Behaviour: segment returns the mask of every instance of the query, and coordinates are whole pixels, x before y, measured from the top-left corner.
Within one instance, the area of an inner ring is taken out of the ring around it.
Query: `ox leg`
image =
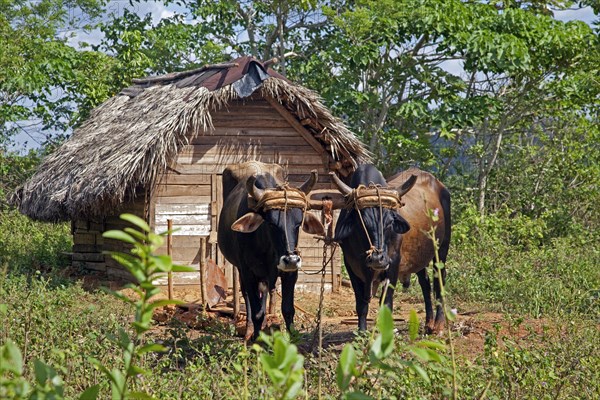
[[[362,281],[358,276],[356,276],[349,265],[348,260],[344,260],[347,267],[348,274],[350,278],[355,296],[357,317],[358,317],[358,327],[359,331],[365,331],[367,328],[367,319],[371,289],[370,278],[368,283]]]
[[[425,328],[426,333],[432,333],[434,329],[433,312],[432,302],[431,295],[431,285],[429,276],[427,268],[422,268],[417,274],[418,280],[421,287],[424,299],[426,315],[426,319]]]
[[[263,323],[262,329],[266,329],[268,322],[268,316],[270,315],[274,315],[275,313],[275,289],[270,289],[268,292],[268,307],[266,311],[265,319]],[[266,292],[264,293],[265,299],[266,302]]]
[[[244,279],[243,275],[239,274],[240,287],[242,295],[244,300],[246,311],[246,329],[244,339],[246,342],[250,339],[253,333],[253,327],[251,317],[251,307],[249,298],[247,294],[247,286]],[[238,317],[239,319],[239,314]]]
[[[270,290],[269,295],[269,305],[268,314],[273,315],[275,314],[275,301],[276,289],[274,288]]]
[[[432,330],[437,333],[442,331],[445,325],[445,316],[443,307],[442,302],[442,288],[440,284],[439,274],[441,274],[442,283],[445,287],[446,279],[446,268],[439,269],[436,267],[434,267],[434,284],[433,284],[436,300],[436,311],[435,324]]]
[[[246,303],[247,317],[247,329],[245,337],[245,340],[256,340],[261,329],[264,318],[264,308],[261,309],[262,300],[259,294],[259,282],[253,276],[251,277],[243,277],[244,284],[242,286]]]
[[[245,304],[246,310],[246,332],[244,338],[245,342],[246,341],[250,340],[254,333],[254,329],[252,321],[252,309],[250,299],[243,279],[240,279],[242,283],[241,284],[241,289]]]
[[[281,274],[282,295],[281,308],[285,323],[286,324],[286,328],[290,333],[295,330],[293,323],[294,318],[295,314],[294,303],[294,290],[298,277],[298,272],[285,272]]]
[[[267,322],[267,317],[266,319],[267,311],[267,298],[269,291],[267,283],[261,280],[258,285],[259,290],[260,304],[260,310],[256,313],[258,318],[262,318],[261,330],[266,328]]]
[[[388,270],[384,273],[388,281],[387,288],[384,299],[383,304],[390,308],[393,314],[393,301],[395,290],[398,280],[398,268],[396,262],[395,266],[390,266]],[[385,290],[385,285],[384,287],[382,290]]]

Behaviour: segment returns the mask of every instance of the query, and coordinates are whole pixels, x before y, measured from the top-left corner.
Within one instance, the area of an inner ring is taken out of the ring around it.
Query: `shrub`
[[[5,268],[12,273],[19,272],[33,273],[37,270],[44,272],[63,268],[69,263],[65,253],[70,252],[72,247],[72,241],[68,224],[64,223],[50,223],[36,222],[14,210],[0,211],[0,268]]]

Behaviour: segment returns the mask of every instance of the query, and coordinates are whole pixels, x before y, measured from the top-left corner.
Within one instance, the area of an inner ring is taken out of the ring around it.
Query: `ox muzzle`
[[[280,271],[285,272],[295,272],[302,268],[302,257],[296,252],[292,252],[294,253],[289,253],[280,257],[277,267]]]
[[[390,263],[390,259],[386,252],[381,249],[374,248],[366,252],[366,265],[371,269],[375,271],[384,271],[388,269]]]

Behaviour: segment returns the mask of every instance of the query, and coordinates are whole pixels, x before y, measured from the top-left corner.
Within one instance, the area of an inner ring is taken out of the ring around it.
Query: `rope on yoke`
[[[288,254],[292,253],[289,242],[287,227],[287,211],[291,208],[298,208],[302,210],[302,216],[301,229],[305,221],[305,215],[310,206],[306,195],[302,190],[292,187],[291,188],[287,182],[275,189],[265,189],[263,196],[257,202],[250,194],[248,197],[248,204],[250,208],[256,211],[261,209],[265,211],[276,209],[284,212],[284,228],[286,247]],[[296,245],[294,252],[299,255],[300,252]]]
[[[357,207],[360,209],[378,206],[391,209],[396,209],[401,207],[404,205],[401,200],[396,191],[385,188],[380,185],[371,184],[367,187],[363,185],[360,185],[351,192],[346,198],[345,208],[349,209]]]
[[[275,209],[284,210],[288,208],[299,208],[305,211],[309,208],[307,197],[305,193],[299,189],[290,187],[287,183],[275,189],[265,189],[264,193],[260,200],[257,201],[249,195],[249,206],[255,210],[263,209],[264,210],[270,210]]]
[[[323,241],[323,248],[322,269],[316,273],[321,273],[321,282],[319,302],[315,324],[316,325],[315,332],[312,343],[312,349],[318,343],[319,365],[322,365],[321,361],[322,351],[322,318],[324,299],[324,294],[326,270],[327,266],[333,261],[337,244],[333,240],[333,202],[324,198],[321,216],[322,221],[325,228],[325,236],[316,238]],[[330,257],[328,257],[328,247],[332,248]],[[321,374],[319,374],[319,381],[320,379]]]
[[[366,252],[367,256],[371,256],[375,252],[382,251],[374,245],[367,229],[361,211],[363,208],[378,207],[380,216],[380,243],[383,243],[384,238],[383,221],[383,208],[394,209],[399,209],[404,205],[401,200],[396,191],[387,189],[375,184],[371,184],[367,187],[361,184],[347,196],[345,207],[348,209],[354,208],[356,210],[369,243],[369,248]]]

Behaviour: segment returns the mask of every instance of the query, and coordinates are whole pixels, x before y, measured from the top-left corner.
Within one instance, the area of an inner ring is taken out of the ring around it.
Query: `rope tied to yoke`
[[[332,239],[333,233],[333,202],[329,199],[323,199],[322,203],[321,222],[323,223],[325,230],[325,237],[318,237],[319,240],[323,240],[323,249],[322,266],[321,270],[316,272],[321,274],[321,278],[319,304],[315,322],[316,326],[312,342],[313,349],[318,342],[318,349],[319,359],[321,360],[322,354],[322,339],[323,335],[322,328],[322,316],[324,299],[326,268],[332,263],[337,245]],[[328,258],[328,248],[331,248],[331,253]],[[320,360],[319,365],[323,365]]]
[[[346,197],[345,208],[350,209],[354,208],[356,210],[369,243],[370,248],[366,252],[367,257],[371,256],[375,252],[382,252],[382,249],[378,249],[373,243],[370,236],[362,215],[360,211],[365,208],[378,207],[380,216],[380,243],[383,243],[384,236],[383,225],[383,210],[384,208],[397,210],[403,206],[404,204],[396,191],[384,188],[380,185],[371,183],[368,187],[364,185],[360,185],[356,188]]]
[[[267,211],[272,210],[281,210],[284,214],[284,229],[286,245],[286,250],[291,254],[287,228],[287,212],[289,208],[298,208],[302,210],[302,221],[300,227],[304,225],[306,212],[309,208],[309,203],[306,195],[302,190],[292,187],[287,182],[274,189],[265,189],[261,198],[257,201],[251,196],[249,196],[249,202],[253,201],[257,204],[249,204],[250,208],[256,211],[261,210]],[[300,250],[295,245],[294,253],[300,256]]]
[[[309,208],[309,203],[306,194],[298,188],[290,187],[288,183],[286,183],[274,189],[265,189],[263,195],[260,200],[256,201],[254,198],[250,197],[256,204],[249,206],[256,211],[262,209],[266,211],[274,209],[285,210],[288,208],[299,208],[305,211]]]
[[[349,209],[354,208],[362,209],[376,206],[391,209],[396,209],[401,208],[404,204],[398,195],[397,191],[385,188],[378,184],[371,184],[368,187],[364,185],[360,185],[356,188],[352,190],[350,194],[346,196],[345,203],[345,208]]]

